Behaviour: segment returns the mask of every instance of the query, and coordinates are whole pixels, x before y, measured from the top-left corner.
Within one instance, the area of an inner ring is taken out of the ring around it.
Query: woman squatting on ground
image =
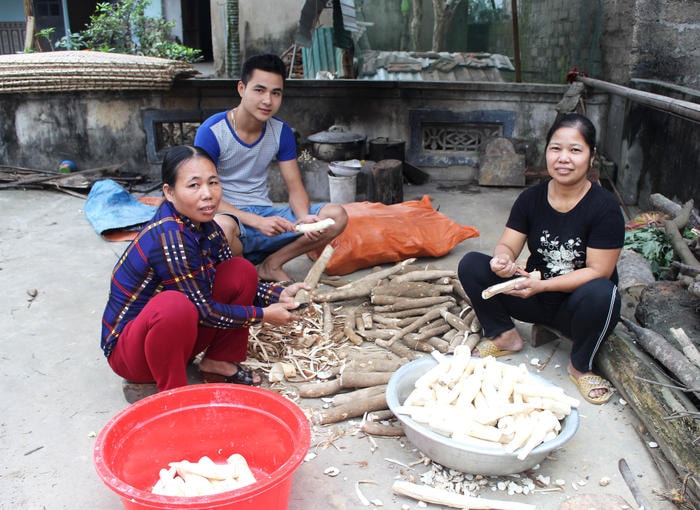
[[[129,381],[139,383],[155,382],[159,391],[187,385],[186,367],[198,354],[205,352],[198,367],[205,382],[229,382],[253,385],[261,382],[261,376],[238,365],[246,358],[249,326],[264,322],[280,326],[299,318],[291,311],[299,305],[293,300],[297,290],[309,287],[301,283],[283,287],[259,282],[255,266],[241,257],[233,257],[223,231],[213,220],[222,196],[216,167],[206,152],[197,147],[179,146],[167,150],[162,166],[162,176],[164,201],[149,224],[144,227],[126,249],[113,270],[109,297],[102,320],[102,348],[113,371]]]
[[[564,114],[557,118],[547,134],[545,150],[548,179],[523,191],[513,205],[503,233],[491,256],[476,252],[467,253],[459,263],[458,275],[482,325],[484,335],[491,338],[480,343],[473,354],[479,356],[510,354],[523,348],[523,341],[513,323],[513,318],[529,323],[543,324],[557,329],[573,341],[568,372],[584,399],[597,405],[609,401],[614,389],[610,383],[593,372],[594,359],[601,345],[612,331],[619,320],[621,300],[617,287],[616,264],[624,242],[624,220],[614,194],[588,179],[588,174],[596,153],[596,129],[589,119],[579,114]],[[488,287],[533,271],[541,271],[542,280],[529,278],[516,285],[514,289],[487,299],[482,298],[482,291]],[[527,242],[529,254],[524,269],[519,266],[518,260]]]

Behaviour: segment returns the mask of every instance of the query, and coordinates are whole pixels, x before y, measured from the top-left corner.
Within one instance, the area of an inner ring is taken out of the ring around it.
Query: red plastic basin
[[[154,509],[173,509],[283,510],[288,507],[292,476],[307,454],[310,443],[310,430],[307,418],[296,404],[274,392],[263,389],[231,384],[203,384],[183,387],[159,393],[139,401],[114,416],[98,434],[94,450],[94,461],[97,473],[106,485],[120,496],[126,510]],[[234,452],[243,455],[257,480],[254,484],[236,490],[214,495],[191,497],[174,497],[151,494],[150,490],[158,479],[160,469],[168,466],[169,462],[184,460],[197,461],[204,455],[221,464]]]

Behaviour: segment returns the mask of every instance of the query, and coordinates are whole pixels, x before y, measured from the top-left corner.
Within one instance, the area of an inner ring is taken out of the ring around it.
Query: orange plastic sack
[[[458,244],[466,239],[479,236],[479,231],[474,227],[460,225],[432,207],[429,195],[424,195],[421,200],[407,201],[397,204],[389,205],[371,202],[356,202],[343,205],[349,216],[348,225],[343,233],[331,242],[334,252],[325,271],[327,275],[344,275],[362,268],[393,262],[397,262],[414,257],[439,257],[448,253]],[[320,255],[321,249],[310,255],[314,260]]]

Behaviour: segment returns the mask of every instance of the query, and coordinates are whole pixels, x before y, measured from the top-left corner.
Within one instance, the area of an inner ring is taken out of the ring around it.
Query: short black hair
[[[586,117],[577,113],[566,113],[560,115],[557,117],[547,133],[545,146],[548,146],[554,132],[563,127],[569,127],[577,129],[589,147],[592,155],[595,151],[596,147],[596,129],[592,122]]]
[[[249,58],[243,63],[240,80],[245,84],[247,84],[255,69],[273,73],[280,75],[284,81],[286,77],[286,68],[284,63],[279,56],[272,54],[259,54]]]
[[[180,145],[169,148],[165,154],[161,168],[161,177],[162,183],[174,188],[178,174],[178,170],[182,163],[190,159],[198,157],[203,157],[213,162],[209,154],[203,148],[196,146],[184,145]]]

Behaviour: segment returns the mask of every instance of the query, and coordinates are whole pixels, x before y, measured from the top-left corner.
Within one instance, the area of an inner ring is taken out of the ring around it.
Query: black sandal
[[[210,372],[200,371],[200,374],[204,383],[229,383],[246,385],[251,386],[258,386],[262,381],[262,377],[257,384],[254,379],[256,372],[242,368],[240,365],[236,364],[237,370],[233,375],[227,376]]]

